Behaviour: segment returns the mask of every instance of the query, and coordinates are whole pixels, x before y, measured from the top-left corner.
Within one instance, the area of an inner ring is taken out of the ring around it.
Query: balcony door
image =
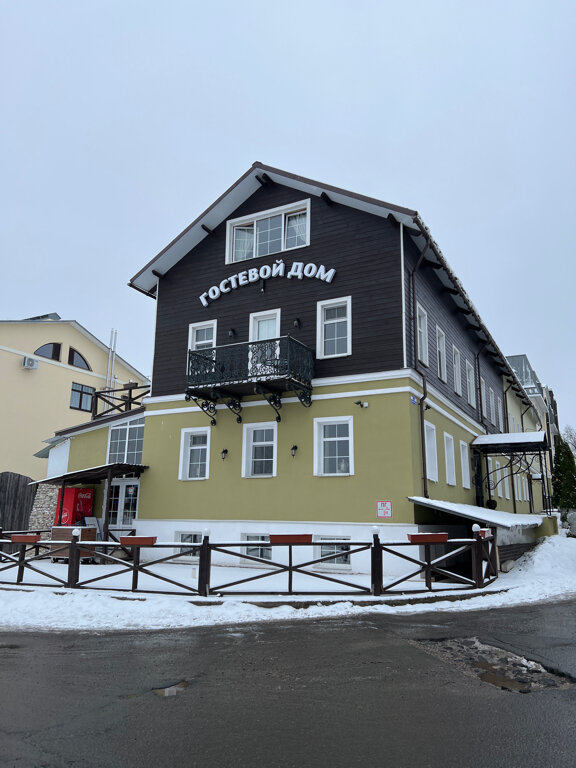
[[[131,529],[136,516],[138,505],[139,479],[134,478],[120,478],[112,481],[111,492],[111,501],[109,522],[110,528]]]
[[[280,309],[250,314],[250,328],[248,358],[249,377],[268,378],[274,377],[277,372],[280,349],[278,338],[280,334]]]

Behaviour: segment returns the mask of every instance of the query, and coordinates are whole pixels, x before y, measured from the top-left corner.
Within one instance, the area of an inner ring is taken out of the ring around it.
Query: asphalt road
[[[427,653],[417,641],[472,637],[536,661],[576,679],[576,600],[556,604],[458,614],[429,613],[410,617],[374,617],[211,628],[155,633],[0,633],[0,766],[24,768],[113,768],[220,767],[392,766],[398,768],[576,767],[576,686],[564,677],[565,686],[525,694],[508,691],[482,681],[473,671]],[[182,682],[182,687],[163,695],[155,691]]]

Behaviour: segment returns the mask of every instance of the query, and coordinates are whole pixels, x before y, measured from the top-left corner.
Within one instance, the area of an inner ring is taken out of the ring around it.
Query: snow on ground
[[[557,536],[548,538],[533,551],[524,556],[510,573],[504,574],[486,591],[468,599],[454,601],[426,602],[397,606],[387,605],[385,601],[399,599],[399,594],[384,596],[379,605],[362,605],[362,597],[351,599],[329,595],[309,597],[273,597],[274,601],[317,600],[334,600],[330,605],[315,604],[301,608],[285,605],[268,608],[251,605],[250,600],[264,601],[260,596],[225,596],[220,605],[197,605],[213,602],[215,598],[202,599],[196,596],[136,594],[117,592],[73,590],[57,587],[4,586],[0,588],[0,630],[71,630],[92,631],[162,629],[277,620],[298,620],[324,617],[351,616],[369,613],[390,614],[487,609],[576,596],[576,539]],[[219,569],[239,579],[249,574],[246,569]],[[51,572],[65,573],[65,566],[54,565]],[[352,581],[360,581],[360,577],[342,577]],[[458,594],[465,596],[471,594],[465,591]],[[173,566],[178,570],[185,566]],[[414,582],[411,587],[421,586]]]

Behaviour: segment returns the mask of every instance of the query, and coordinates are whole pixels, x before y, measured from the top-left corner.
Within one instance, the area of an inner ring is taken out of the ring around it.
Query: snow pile
[[[363,606],[360,602],[335,602],[329,605],[313,605],[307,608],[295,608],[289,605],[268,608],[258,607],[238,598],[230,597],[224,598],[221,605],[198,605],[203,599],[183,596],[113,594],[106,592],[24,587],[5,587],[0,590],[0,629],[104,631],[109,630],[162,629],[277,620],[298,620],[314,618],[357,615],[368,612],[390,614],[487,609],[576,596],[576,539],[558,536],[548,538],[532,552],[524,556],[510,573],[501,575],[488,591],[466,600],[411,604],[402,606],[378,605]],[[398,599],[398,595],[389,595],[382,600]]]

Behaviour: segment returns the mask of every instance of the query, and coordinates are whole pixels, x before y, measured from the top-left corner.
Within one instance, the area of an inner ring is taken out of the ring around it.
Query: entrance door
[[[132,478],[123,478],[112,481],[111,492],[111,501],[109,523],[111,528],[129,529],[133,527],[133,522],[137,514],[139,486],[139,480]]]
[[[280,346],[278,339],[280,332],[280,308],[263,312],[250,314],[250,342],[264,342],[272,340],[268,343],[249,344],[248,361],[249,376],[261,378],[271,378],[277,373],[277,362],[279,358]]]

